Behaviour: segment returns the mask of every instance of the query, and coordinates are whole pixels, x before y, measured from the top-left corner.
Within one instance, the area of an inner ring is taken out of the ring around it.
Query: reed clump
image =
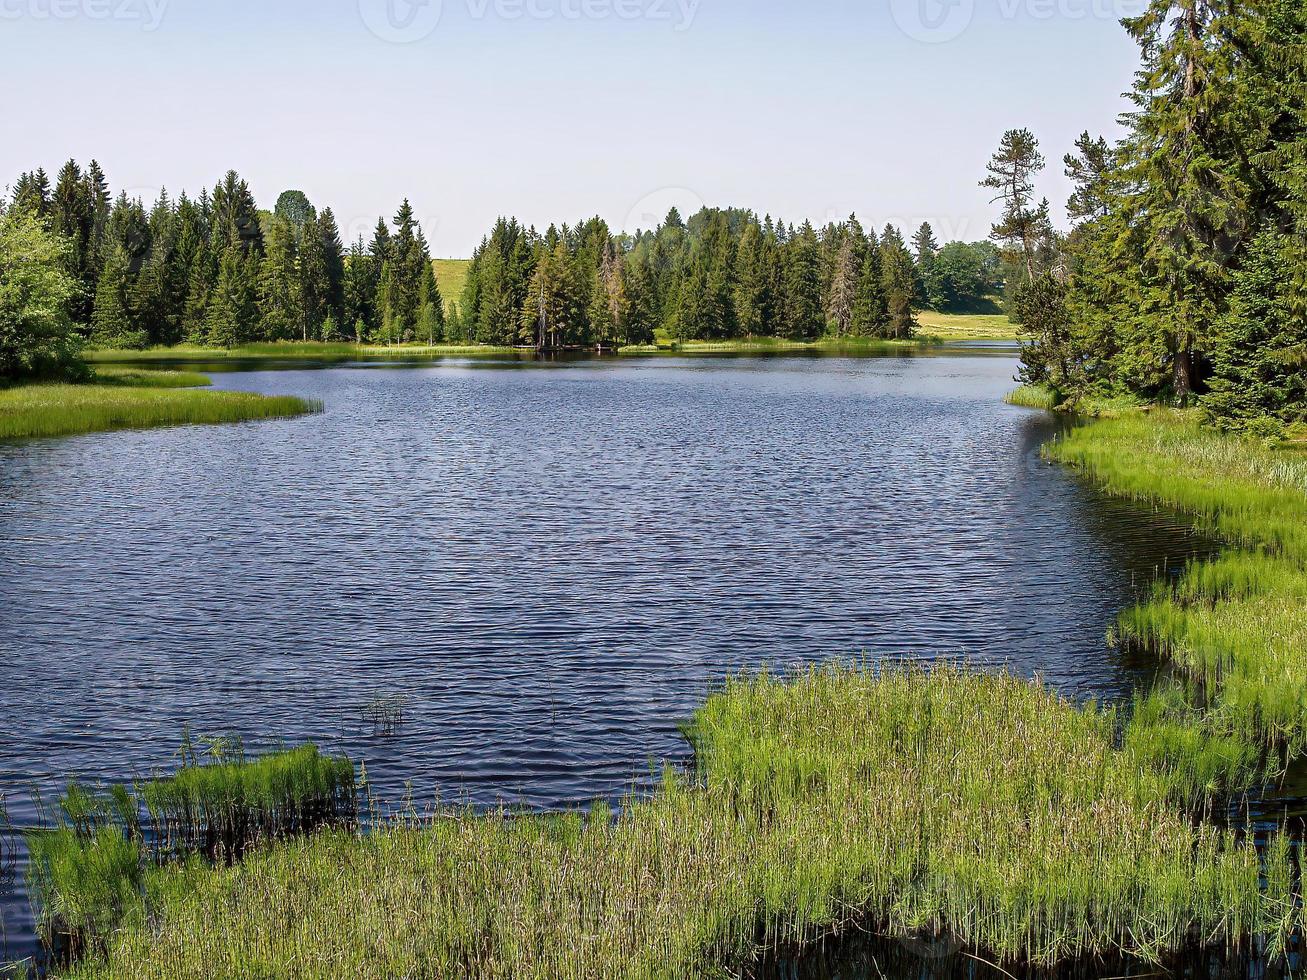
[[[391,823],[366,836],[332,830],[254,849],[233,866],[190,864],[151,871],[143,899],[102,951],[72,971],[76,977],[277,976],[303,977],[652,978],[719,977],[748,965],[765,949],[805,944],[855,924],[905,936],[949,934],[1001,961],[1051,964],[1074,957],[1128,953],[1152,959],[1193,943],[1236,946],[1257,933],[1279,944],[1295,901],[1287,847],[1265,855],[1227,831],[1195,823],[1183,807],[1192,787],[1188,778],[1146,766],[1118,743],[1119,717],[1108,709],[1075,706],[1041,687],[1007,676],[980,676],[949,667],[876,673],[856,667],[832,666],[788,676],[737,677],[705,704],[689,729],[699,758],[694,773],[667,773],[658,792],[616,808],[549,817],[451,811]]]
[[[147,387],[117,384],[30,384],[0,389],[0,439],[51,437],[115,430],[182,425],[227,423],[260,419],[286,418],[322,411],[321,403],[288,396],[269,396],[244,392],[199,390],[187,387]]]
[[[92,378],[96,384],[129,387],[160,388],[198,388],[211,386],[212,382],[208,376],[197,372],[173,370],[145,370],[116,365],[101,365],[94,368]]]
[[[326,756],[310,745],[249,760],[240,755],[203,763],[188,753],[184,766],[172,775],[100,792],[72,782],[60,799],[52,827],[27,833],[31,892],[47,944],[65,954],[100,949],[114,930],[142,907],[143,893],[151,868],[201,858],[216,862],[232,862],[257,845],[329,827],[354,827],[357,816],[354,766],[346,759]]]
[[[1059,394],[1048,388],[1041,385],[1023,385],[1005,396],[1004,401],[1008,404],[1021,407],[1054,411],[1062,403],[1063,399]]]

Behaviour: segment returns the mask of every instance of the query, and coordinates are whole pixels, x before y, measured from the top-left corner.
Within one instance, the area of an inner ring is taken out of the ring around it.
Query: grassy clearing
[[[461,301],[471,262],[467,259],[433,259],[433,265],[436,279],[447,310]]]
[[[1200,526],[1237,546],[1239,550],[1189,569],[1177,585],[1159,584],[1150,601],[1121,615],[1120,632],[1125,641],[1160,650],[1204,685],[1216,721],[1246,738],[1299,753],[1307,750],[1307,456],[1202,428],[1191,415],[1161,411],[1147,415],[1131,414],[1077,428],[1047,449],[1050,456],[1082,468],[1109,493],[1193,514]]]
[[[107,383],[83,384],[31,384],[0,389],[0,439],[64,436],[113,430],[193,424],[225,423],[259,419],[286,418],[322,410],[320,404],[293,397],[275,397],[239,392],[197,390],[187,387],[146,387],[123,381],[121,376]]]
[[[763,676],[735,679],[703,707],[691,727],[700,765],[693,777],[669,774],[658,793],[620,808],[552,818],[446,812],[421,822],[401,822],[367,836],[332,831],[258,849],[232,867],[192,863],[151,871],[103,956],[86,960],[71,975],[81,977],[207,976],[569,978],[719,977],[770,947],[805,942],[854,923],[915,935],[949,932],[998,958],[1050,963],[1074,956],[1123,950],[1152,958],[1197,939],[1234,945],[1254,932],[1278,938],[1293,907],[1287,849],[1277,844],[1265,859],[1226,832],[1193,823],[1180,803],[1191,783],[1180,769],[1153,769],[1116,742],[1118,719],[1111,711],[1076,707],[1038,686],[1004,676],[976,676],[947,667],[880,674],[830,666],[785,678]]]
[[[922,311],[917,314],[919,337],[942,341],[995,340],[1013,341],[1019,339],[1019,325],[1011,323],[1005,314],[949,314],[930,311]]]

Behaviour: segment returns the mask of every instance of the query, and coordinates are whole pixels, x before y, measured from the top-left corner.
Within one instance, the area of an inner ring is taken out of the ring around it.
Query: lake
[[[363,762],[379,796],[561,807],[647,785],[660,761],[688,757],[678,726],[723,675],[768,664],[781,668],[839,657],[901,662],[952,658],[1042,678],[1073,697],[1122,700],[1156,668],[1107,648],[1104,636],[1116,613],[1156,578],[1211,548],[1175,519],[1104,498],[1037,452],[1064,421],[1002,404],[1017,366],[1012,356],[949,356],[596,360],[552,364],[486,359],[215,374],[217,387],[320,398],[324,414],[281,422],[143,431],[0,445],[0,784],[16,823],[32,821],[31,786],[51,792],[70,776],[121,781],[171,764],[186,727],[196,736],[238,734],[251,749],[310,740]],[[16,887],[3,907],[13,935],[24,936],[26,906]],[[384,725],[369,709],[388,705]]]

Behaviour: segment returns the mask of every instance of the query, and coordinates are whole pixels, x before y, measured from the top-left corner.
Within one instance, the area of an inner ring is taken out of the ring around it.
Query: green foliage
[[[1256,0],[1232,5],[1205,0],[1152,0],[1140,14],[1123,22],[1142,52],[1127,135],[1116,147],[1083,133],[1065,164],[1076,188],[1067,210],[1079,223],[1067,238],[1063,264],[1069,277],[1067,304],[1072,345],[1078,352],[1075,387],[1188,404],[1197,394],[1209,416],[1222,425],[1274,434],[1307,414],[1307,394],[1302,385],[1303,318],[1307,311],[1307,179],[1307,87],[1302,83],[1303,37],[1307,35],[1307,9],[1292,0]],[[1031,367],[1039,375],[1045,352],[1035,349]]]
[[[69,942],[75,952],[95,952],[124,921],[130,911],[140,908],[145,871],[139,842],[126,836],[117,826],[104,826],[82,831],[69,827],[26,835],[30,859],[28,877],[34,905],[40,909],[40,928],[51,944],[61,939]]]
[[[1296,249],[1286,236],[1267,233],[1255,240],[1241,270],[1234,276],[1229,312],[1219,324],[1213,341],[1211,390],[1202,399],[1202,407],[1222,426],[1270,431],[1262,420],[1273,420],[1284,426],[1307,419],[1307,318],[1297,309],[1292,285]]]
[[[54,375],[75,371],[80,345],[69,311],[79,296],[79,283],[66,271],[73,249],[67,239],[46,231],[40,222],[16,207],[0,215],[0,379]]]

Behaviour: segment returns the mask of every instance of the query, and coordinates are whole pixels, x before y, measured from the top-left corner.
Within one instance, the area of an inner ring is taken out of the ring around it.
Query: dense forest
[[[476,250],[451,328],[463,340],[490,344],[623,346],[651,342],[657,329],[675,340],[768,336],[791,338],[908,338],[915,329],[914,311],[925,307],[953,311],[977,307],[1002,285],[998,250],[990,243],[939,245],[929,224],[922,224],[909,244],[892,224],[879,234],[866,232],[856,217],[818,230],[809,222],[797,227],[743,210],[706,208],[685,220],[674,208],[657,228],[616,237],[599,217],[540,233],[503,218]]]
[[[165,191],[150,205],[121,193],[113,200],[103,171],[93,160],[84,172],[74,160],[61,169],[53,188],[44,170],[21,175],[14,187],[7,215],[12,222],[28,219],[58,238],[76,289],[69,317],[85,340],[94,346],[127,348],[186,343],[229,347],[253,341],[371,339],[392,342],[404,338],[440,339],[444,333],[445,313],[426,240],[406,199],[391,225],[380,219],[370,246],[358,241],[346,253],[332,210],[317,211],[301,191],[283,192],[272,212],[260,212],[246,183],[234,172],[193,200],[184,194],[173,202]]]
[[[1095,393],[1199,405],[1220,424],[1273,436],[1307,419],[1307,7],[1299,0],[1154,0],[1144,14],[1122,22],[1143,52],[1124,138],[1113,144],[1085,133],[1064,163],[1077,188],[1068,205],[1074,225],[1050,253],[1037,246],[1042,208],[1033,203],[1033,182],[1045,164],[1034,136],[1024,129],[1006,133],[986,180],[1004,207],[994,235],[1022,274],[1012,289],[1013,311],[1030,335],[1023,357],[1025,379],[1077,399]]]
[[[260,211],[245,181],[233,172],[197,198],[160,196],[153,204],[110,194],[101,166],[68,161],[53,184],[43,170],[22,174],[7,208],[12,219],[25,215],[63,241],[77,292],[69,316],[91,346],[129,348],[184,343],[229,347],[254,341],[343,340],[378,343],[471,343],[548,348],[579,346],[613,347],[649,343],[660,329],[675,340],[741,336],[906,338],[914,332],[914,310],[927,307],[951,311],[977,308],[1002,286],[999,252],[991,243],[939,245],[928,223],[907,244],[894,226],[869,235],[855,218],[817,230],[808,222],[799,228],[741,211],[705,209],[685,221],[674,209],[656,229],[617,235],[598,217],[540,232],[500,218],[471,260],[464,293],[445,302],[433,273],[429,248],[406,200],[391,223],[381,218],[371,239],[343,247],[332,210],[317,211],[301,191],[283,192],[272,211]]]

